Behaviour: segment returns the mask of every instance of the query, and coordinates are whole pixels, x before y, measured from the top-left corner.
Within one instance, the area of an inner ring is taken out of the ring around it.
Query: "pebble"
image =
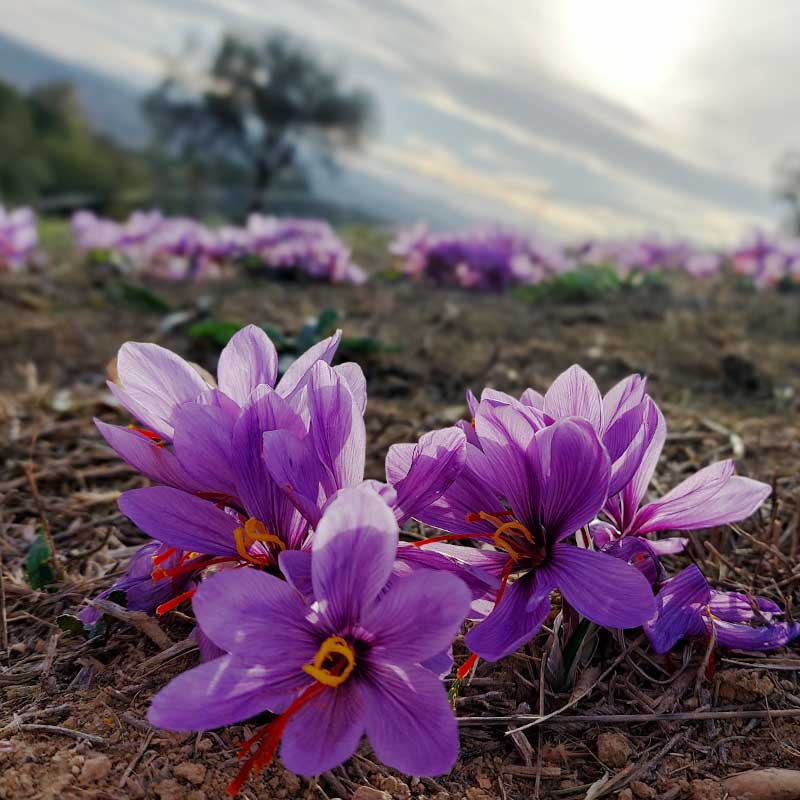
[[[87,757],[80,772],[79,780],[82,785],[86,785],[98,782],[105,778],[110,772],[112,768],[112,763],[109,757],[100,753],[99,755]]]
[[[175,767],[173,770],[174,775],[184,779],[190,783],[196,785],[202,784],[205,779],[206,771],[206,767],[200,764],[189,762],[183,762]]]
[[[608,732],[599,734],[597,741],[597,754],[599,759],[605,764],[611,767],[624,767],[629,761],[632,751],[630,743],[624,735],[618,733]]]

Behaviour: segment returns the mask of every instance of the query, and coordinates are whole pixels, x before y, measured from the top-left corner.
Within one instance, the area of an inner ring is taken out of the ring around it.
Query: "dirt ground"
[[[180,610],[160,619],[155,630],[137,619],[111,622],[106,637],[88,641],[60,630],[54,620],[114,581],[142,536],[116,509],[118,493],[144,483],[106,447],[92,425],[92,416],[126,423],[104,387],[106,365],[126,339],[157,341],[213,370],[218,348],[189,339],[183,329],[162,331],[163,315],[111,303],[102,284],[75,263],[41,276],[0,276],[0,553],[2,560],[3,639],[0,654],[0,798],[39,798],[218,798],[236,771],[236,746],[255,724],[195,735],[177,735],[151,729],[144,717],[150,697],[174,675],[196,662],[196,652],[181,646],[193,624]],[[342,354],[361,362],[368,378],[368,475],[380,478],[387,447],[465,416],[464,389],[490,386],[516,393],[528,386],[542,388],[574,361],[589,369],[604,390],[633,370],[650,376],[650,391],[666,413],[670,434],[657,477],[657,488],[668,489],[699,466],[735,455],[740,472],[773,483],[775,494],[760,513],[737,529],[722,528],[695,534],[687,555],[669,560],[671,569],[696,560],[716,586],[760,593],[792,608],[800,607],[800,424],[800,293],[744,292],[732,285],[705,287],[674,279],[664,291],[638,289],[588,303],[554,305],[387,282],[355,288],[238,279],[231,283],[156,287],[175,309],[209,309],[219,319],[264,323],[290,335],[326,306],[339,309],[346,337],[373,337],[384,346],[379,352]],[[545,632],[527,649],[497,665],[482,663],[456,702],[463,719],[461,759],[452,774],[438,779],[407,779],[377,764],[366,743],[349,763],[313,781],[296,778],[277,764],[245,786],[244,798],[468,798],[583,797],[596,781],[593,797],[723,798],[720,778],[754,767],[800,768],[800,653],[796,648],[764,656],[718,650],[710,666],[704,643],[694,642],[657,657],[637,633],[601,636],[572,687],[539,682],[549,635]],[[48,592],[29,588],[25,556],[42,524],[49,526],[63,573]],[[573,700],[573,706],[543,725],[509,736],[513,714],[553,712]]]

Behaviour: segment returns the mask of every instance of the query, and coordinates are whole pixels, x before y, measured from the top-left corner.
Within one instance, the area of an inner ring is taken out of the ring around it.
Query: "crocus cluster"
[[[612,268],[622,280],[657,273],[682,272],[696,279],[717,277],[730,263],[736,272],[750,276],[758,286],[773,284],[788,277],[796,281],[800,270],[800,247],[795,240],[757,238],[756,245],[747,244],[728,253],[697,248],[682,240],[668,240],[653,234],[634,239],[591,239],[575,244],[562,246],[538,236],[525,235],[498,228],[484,227],[434,235],[423,223],[399,233],[390,245],[390,252],[402,260],[404,273],[418,279],[424,277],[439,285],[449,285],[477,291],[499,291],[508,287],[537,285],[573,271],[595,267]]]
[[[272,272],[303,274],[315,279],[337,282],[364,283],[367,274],[352,261],[350,251],[327,223],[321,220],[268,217],[252,214],[245,227],[223,226],[213,228],[189,218],[166,217],[157,211],[136,211],[123,223],[99,217],[88,211],[79,211],[72,217],[71,224],[74,239],[79,249],[105,259],[114,258],[121,268],[162,279],[179,280],[222,277],[228,267],[245,260]]]
[[[665,420],[640,376],[632,374],[603,395],[587,372],[573,365],[542,394],[529,388],[519,398],[491,389],[466,397],[471,418],[388,449],[384,481],[364,480],[366,379],[356,363],[333,365],[340,332],[309,349],[279,378],[276,348],[261,329],[250,325],[236,334],[220,355],[215,379],[156,344],[126,343],[117,357],[117,379],[108,388],[137,422],[127,427],[96,422],[108,445],[153,484],[123,493],[119,509],[151,538],[132,560],[127,574],[103,594],[125,591],[130,608],[163,615],[191,600],[201,661],[157,693],[148,716],[153,725],[176,731],[209,730],[268,712],[274,716],[240,747],[241,770],[228,789],[232,795],[279,753],[286,767],[302,775],[317,775],[349,759],[365,735],[378,758],[403,772],[422,776],[447,773],[458,755],[457,725],[442,681],[453,668],[452,643],[468,619],[465,645],[472,653],[456,672],[463,679],[478,657],[496,662],[533,640],[555,613],[571,612],[609,629],[643,628],[656,652],[668,651],[684,637],[699,637],[714,645],[759,650],[781,647],[800,632],[771,600],[715,590],[694,565],[670,577],[660,559],[683,551],[687,538],[661,535],[740,521],[755,512],[771,491],[768,485],[737,475],[730,460],[708,465],[657,499],[647,495],[666,436]],[[428,539],[411,534],[412,519],[437,529]],[[97,620],[97,611],[88,608],[81,617],[88,624]]]
[[[786,236],[774,236],[758,230],[731,252],[731,262],[735,272],[750,279],[759,288],[773,286],[783,282],[800,283],[800,239]]]
[[[7,209],[0,205],[0,270],[18,271],[24,268],[29,262],[38,244],[38,236],[36,218],[33,211],[29,208],[25,207],[14,209]]]
[[[458,286],[475,291],[500,291],[510,286],[536,284],[569,268],[569,260],[558,246],[541,237],[527,236],[499,228],[479,228],[441,234],[431,233],[425,225],[418,225],[411,229],[400,233],[390,246],[390,252],[404,260],[404,273],[415,278],[423,275],[439,285]]]

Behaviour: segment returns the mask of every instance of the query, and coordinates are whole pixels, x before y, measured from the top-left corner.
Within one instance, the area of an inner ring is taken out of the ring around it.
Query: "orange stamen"
[[[160,605],[156,609],[156,613],[159,617],[174,609],[193,596],[197,592],[197,587],[183,593]]]
[[[277,536],[267,532],[264,523],[253,517],[249,517],[242,527],[236,528],[233,533],[237,551],[242,559],[251,563],[261,566],[271,561],[265,556],[253,556],[249,554],[248,549],[253,543],[258,542],[267,543],[283,552],[286,548],[285,543]]]
[[[230,797],[234,797],[241,789],[252,771],[259,773],[271,764],[277,750],[280,740],[291,717],[312,701],[317,698],[328,688],[321,683],[315,682],[300,694],[284,713],[260,730],[243,744],[239,752],[239,759],[247,758],[236,777],[228,786],[226,791]],[[257,743],[258,747],[252,755],[248,755]]]

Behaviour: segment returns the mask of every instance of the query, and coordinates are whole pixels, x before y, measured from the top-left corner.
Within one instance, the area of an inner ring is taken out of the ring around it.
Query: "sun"
[[[683,0],[667,3],[654,0],[564,0],[559,9],[559,58],[573,75],[594,88],[633,103],[655,99],[666,88],[680,79],[680,69],[686,57],[703,34],[705,13],[704,4]]]

